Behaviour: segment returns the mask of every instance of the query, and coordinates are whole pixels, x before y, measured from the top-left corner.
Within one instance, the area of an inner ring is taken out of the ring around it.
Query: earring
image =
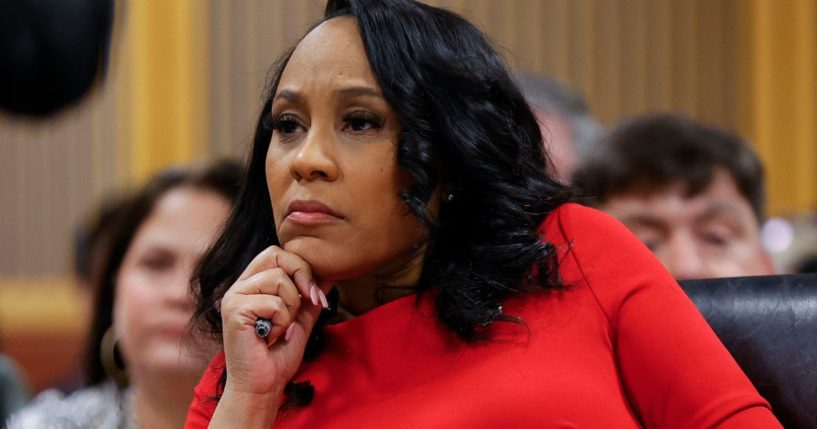
[[[454,195],[452,191],[445,196],[445,200],[448,202],[452,202],[454,199]]]
[[[123,358],[117,347],[118,340],[116,337],[113,326],[110,326],[105,332],[100,343],[100,348],[99,350],[101,363],[106,374],[120,386],[124,386],[128,384],[128,378]]]

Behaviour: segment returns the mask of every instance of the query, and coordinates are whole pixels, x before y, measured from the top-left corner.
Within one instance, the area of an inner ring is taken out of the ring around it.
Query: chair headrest
[[[724,344],[758,390],[770,403],[775,414],[787,428],[817,428],[817,274],[805,274],[711,279],[680,282],[682,287],[704,316]]]

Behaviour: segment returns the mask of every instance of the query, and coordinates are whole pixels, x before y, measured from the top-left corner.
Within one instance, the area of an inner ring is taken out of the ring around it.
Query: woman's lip
[[[300,219],[317,219],[322,217],[318,215],[325,215],[332,218],[341,219],[344,217],[343,216],[321,202],[314,200],[294,200],[289,205],[287,211],[287,218],[293,214],[300,213],[295,216]]]
[[[328,213],[317,211],[293,211],[286,216],[286,220],[299,224],[306,225],[312,225],[329,223],[339,221],[341,218]]]

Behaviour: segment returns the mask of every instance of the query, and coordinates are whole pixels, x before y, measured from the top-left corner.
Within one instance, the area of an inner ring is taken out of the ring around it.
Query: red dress
[[[303,364],[294,380],[310,380],[316,391],[311,405],[280,412],[275,428],[638,428],[780,428],[765,400],[761,398],[679,286],[652,254],[621,224],[599,211],[568,203],[549,215],[540,229],[544,238],[558,246],[565,291],[533,293],[504,302],[504,314],[521,316],[527,328],[509,323],[494,323],[492,341],[473,346],[464,344],[435,319],[431,299],[408,297],[393,301],[343,323],[327,326],[328,345],[315,361]],[[186,428],[206,428],[217,404],[212,398],[225,360],[222,352],[215,358],[196,389]]]

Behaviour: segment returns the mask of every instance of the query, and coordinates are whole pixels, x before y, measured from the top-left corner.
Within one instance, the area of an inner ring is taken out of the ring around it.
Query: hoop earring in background
[[[113,326],[110,326],[105,332],[100,343],[100,359],[104,370],[107,376],[121,386],[128,385],[128,378],[123,358],[117,348],[118,339],[116,336]]]

